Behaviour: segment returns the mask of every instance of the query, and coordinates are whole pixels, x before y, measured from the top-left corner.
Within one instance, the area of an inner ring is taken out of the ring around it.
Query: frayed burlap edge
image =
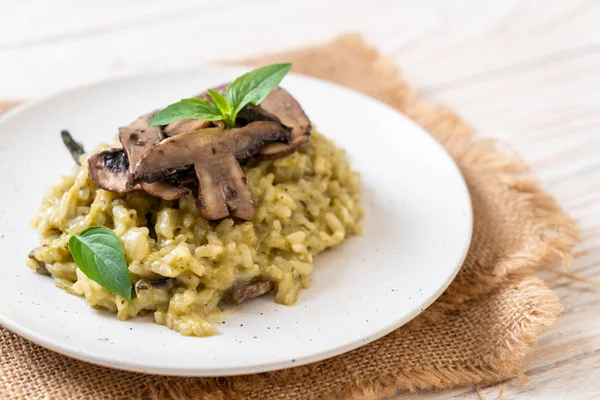
[[[349,380],[338,386],[314,389],[313,391],[298,391],[293,388],[295,380],[303,377],[302,370],[315,370],[314,366],[306,366],[293,369],[258,375],[216,379],[206,388],[202,388],[204,396],[199,396],[198,386],[191,382],[184,382],[179,378],[166,378],[158,384],[153,382],[137,394],[136,398],[143,399],[186,399],[191,398],[218,399],[355,399],[376,400],[393,396],[404,390],[413,392],[422,389],[439,389],[469,385],[486,385],[496,383],[512,377],[525,377],[522,371],[522,360],[543,329],[555,323],[562,311],[560,301],[545,285],[541,280],[529,277],[518,283],[519,290],[526,292],[531,302],[531,311],[521,319],[508,339],[503,344],[468,367],[425,368],[418,371],[390,374],[383,373],[373,379],[357,379]],[[543,303],[542,309],[533,305]],[[313,384],[318,385],[324,383],[317,380]]]
[[[303,367],[269,373],[229,378],[171,378],[116,371],[71,360],[30,343],[0,328],[0,398],[154,398],[245,399],[356,398],[375,399],[394,395],[399,391],[494,383],[521,374],[524,358],[542,329],[556,322],[562,309],[558,297],[533,275],[536,268],[555,263],[569,264],[571,250],[578,237],[574,222],[562,212],[554,200],[541,190],[523,163],[511,156],[497,152],[491,141],[474,139],[472,129],[450,110],[422,101],[400,78],[393,64],[365,45],[359,37],[351,35],[327,45],[249,61],[249,64],[291,60],[299,72],[346,85],[388,103],[414,120],[440,141],[453,156],[466,178],[473,198],[476,222],[474,240],[464,267],[448,290],[431,307],[410,323],[376,342],[335,358]],[[501,251],[488,251],[497,232],[486,223],[493,217],[499,218],[492,225],[515,213],[520,220],[527,220],[526,229]],[[491,190],[498,190],[510,197],[506,215],[492,216],[496,206]],[[452,328],[464,324],[465,339],[475,340],[475,353],[464,355],[471,347],[461,346],[460,337],[451,339]],[[437,341],[449,348],[461,350],[455,353],[430,348]],[[432,357],[440,362],[428,362]]]
[[[444,294],[413,323],[442,316],[444,310],[455,310],[490,291],[496,284],[510,278],[510,274],[522,272],[531,273],[542,265],[559,263],[566,268],[571,260],[571,252],[579,237],[579,232],[575,221],[563,212],[555,199],[542,190],[526,164],[513,155],[500,152],[490,139],[476,139],[474,130],[453,111],[443,106],[423,100],[400,76],[394,63],[366,44],[358,34],[348,34],[327,45],[243,61],[241,64],[258,65],[275,62],[292,62],[296,65],[301,61],[300,73],[335,82],[362,92],[394,107],[417,123],[435,137],[454,158],[466,179],[473,196],[473,188],[470,178],[480,181],[501,181],[513,193],[515,202],[514,212],[520,217],[528,217],[532,234],[525,242],[522,250],[506,255],[492,265],[479,269],[469,269],[470,274],[462,274],[463,270]],[[318,60],[314,53],[323,54],[323,65],[319,65],[318,61],[311,61],[307,72],[304,59]],[[373,80],[386,83],[384,88],[372,84]],[[334,54],[334,60],[326,54]],[[466,264],[472,261],[467,257]]]

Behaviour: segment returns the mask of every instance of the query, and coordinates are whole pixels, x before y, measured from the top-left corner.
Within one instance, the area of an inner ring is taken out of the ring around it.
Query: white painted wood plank
[[[0,18],[0,48],[30,47],[49,42],[70,40],[82,36],[90,36],[116,30],[125,32],[146,25],[155,25],[159,34],[163,25],[155,17],[162,17],[167,22],[175,24],[192,19],[196,20],[205,15],[209,16],[202,23],[211,26],[210,15],[217,13],[225,13],[230,17],[214,21],[231,33],[242,32],[234,23],[238,15],[250,20],[260,19],[262,14],[274,14],[280,16],[281,22],[287,26],[298,24],[313,28],[305,23],[325,17],[332,20],[351,13],[365,19],[364,4],[339,0],[327,0],[316,2],[285,2],[274,0],[226,0],[222,1],[208,0],[172,0],[168,2],[157,0],[131,0],[124,2],[117,0],[109,0],[102,2],[75,2],[71,0],[55,0],[51,3],[45,0],[33,0],[17,2],[2,0],[0,4],[5,12]],[[380,11],[387,11],[387,18],[379,19],[369,19],[370,27],[381,21],[389,20],[402,22],[401,14],[408,14],[414,17],[425,18],[434,13],[436,22],[442,15],[457,8],[453,5],[434,1],[433,6],[424,2],[415,4],[408,0],[397,1],[383,0],[375,0],[369,3],[368,9],[373,17],[380,16]],[[269,30],[270,25],[255,25],[254,31]],[[391,45],[397,42],[398,36],[391,40],[386,34],[386,42]],[[283,18],[288,13],[286,10],[296,10],[291,18]],[[468,4],[478,4],[473,0],[469,0]],[[209,33],[206,29],[203,34]]]
[[[2,11],[0,18],[0,49],[6,49],[18,47],[31,47],[45,43],[81,36],[87,36],[112,31],[123,31],[135,23],[139,25],[159,22],[161,18],[166,19],[196,11],[210,5],[211,0],[179,0],[166,2],[161,0],[132,0],[124,1],[116,0],[90,1],[52,0],[34,0],[22,1],[2,0],[0,4]]]
[[[438,0],[414,1],[370,0],[366,12],[362,3],[337,0],[306,0],[302,2],[260,1],[212,1],[192,3],[188,0],[108,2],[75,2],[68,0],[53,2],[36,0],[29,6],[8,2],[0,16],[0,63],[6,73],[0,77],[0,87],[7,97],[37,97],[58,90],[56,82],[64,82],[71,86],[120,74],[139,73],[150,70],[192,67],[204,62],[271,51],[326,40],[346,31],[358,31],[390,55],[395,55],[411,81],[431,90],[484,73],[479,79],[489,79],[488,75],[513,64],[537,62],[577,49],[581,52],[599,42],[598,30],[590,29],[600,13],[593,3],[550,1],[545,2],[510,0],[443,2]]]
[[[598,379],[600,368],[600,353],[596,352],[578,357],[552,367],[535,371],[535,382],[522,383],[513,385],[507,385],[502,400],[544,399],[553,400],[562,400],[566,399],[573,400],[593,400],[598,399]],[[480,394],[485,399],[495,399],[499,392],[497,387],[480,390]],[[455,399],[470,399],[475,397],[467,394],[462,396],[455,397]],[[563,377],[569,376],[568,380]]]
[[[600,30],[594,29],[600,17],[600,2],[580,0],[567,1],[531,1],[505,2],[506,8],[496,21],[474,35],[447,38],[446,34],[433,36],[430,40],[413,46],[407,51],[402,51],[398,54],[400,62],[410,71],[409,78],[427,90],[437,90],[459,86],[469,82],[487,80],[496,75],[508,73],[533,65],[550,63],[557,59],[574,56],[583,52],[598,51],[600,43]],[[464,10],[458,23],[469,26],[473,24],[469,19],[477,19],[486,12],[481,9],[479,14],[469,12]],[[451,33],[455,31],[461,32],[466,28],[459,26],[454,29],[449,29]],[[490,2],[480,2],[482,8],[488,6]]]
[[[234,11],[229,7],[218,7],[187,13],[158,23],[137,25],[134,29],[111,31],[67,38],[63,40],[44,42],[38,45],[0,49],[0,63],[3,72],[0,76],[0,90],[5,98],[27,98],[43,96],[65,88],[118,76],[154,71],[193,67],[207,62],[245,57],[259,53],[303,46],[307,43],[326,41],[344,32],[355,30],[376,34],[392,25],[399,24],[407,28],[404,37],[420,31],[420,26],[427,26],[427,19],[402,14],[399,9],[394,10],[397,14],[393,19],[389,18],[388,2],[380,1],[383,6],[372,9],[371,19],[367,19],[355,8],[341,6],[347,2],[336,0],[306,0],[302,2],[270,2],[268,7],[255,7],[254,3],[246,2],[244,8]],[[397,34],[396,39],[403,37]]]

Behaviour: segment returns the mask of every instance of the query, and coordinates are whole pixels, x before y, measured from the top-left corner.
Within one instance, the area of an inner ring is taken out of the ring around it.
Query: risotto
[[[221,308],[228,303],[235,304],[258,295],[267,294],[280,304],[293,305],[297,300],[300,290],[310,288],[314,256],[325,249],[339,245],[349,236],[360,232],[359,223],[363,214],[359,202],[359,176],[351,170],[344,151],[315,131],[309,142],[296,152],[274,160],[250,159],[242,168],[255,205],[255,212],[251,221],[245,221],[228,217],[212,222],[203,217],[191,192],[176,200],[166,201],[142,191],[122,193],[100,189],[89,179],[87,162],[75,168],[71,175],[62,177],[48,192],[37,215],[32,223],[41,236],[41,245],[33,250],[27,265],[52,276],[57,286],[72,294],[83,297],[89,306],[115,312],[120,320],[153,313],[155,321],[185,335],[206,336],[216,334],[214,323],[219,321]],[[80,232],[91,226],[104,226],[112,228],[121,241],[135,291],[130,302],[108,291],[87,277],[75,264],[68,247],[69,231]]]

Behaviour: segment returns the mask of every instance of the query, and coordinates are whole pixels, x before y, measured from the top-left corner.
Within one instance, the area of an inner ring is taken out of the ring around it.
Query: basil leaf
[[[232,127],[235,126],[235,119],[233,116],[233,111],[230,105],[227,101],[225,97],[218,92],[208,88],[208,93],[211,97],[218,108],[222,115],[224,120],[228,127]]]
[[[290,71],[292,64],[287,63],[285,64],[274,64],[259,68],[249,72],[239,77],[227,88],[225,97],[233,109],[234,120],[240,110],[246,105],[250,103],[256,105],[263,101],[270,91],[277,87],[286,74]]]
[[[211,97],[222,115],[226,115],[231,109],[231,108],[225,97],[218,92],[215,91],[211,89],[208,89],[208,93]]]
[[[79,268],[87,277],[96,282],[112,293],[120,296],[131,302],[132,281],[131,281],[121,242],[117,236],[111,229],[101,226],[94,226],[84,230],[78,235],[72,232],[68,243],[70,251],[76,264]]]
[[[189,98],[170,105],[156,113],[148,125],[148,126],[165,125],[178,120],[187,119],[198,119],[212,121],[224,119],[216,104],[207,100],[195,98]]]
[[[178,120],[187,119],[199,119],[211,121],[224,120],[227,126],[231,128],[235,126],[235,121],[238,113],[247,104],[257,105],[263,101],[270,91],[274,89],[291,69],[291,64],[272,64],[249,72],[239,77],[230,84],[224,96],[210,88],[208,92],[214,102],[198,98],[184,99],[168,106],[154,115],[148,126],[165,125]]]

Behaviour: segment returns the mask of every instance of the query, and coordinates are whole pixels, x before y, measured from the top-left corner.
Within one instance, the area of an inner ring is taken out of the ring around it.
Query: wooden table
[[[529,378],[527,385],[518,380],[507,382],[503,399],[526,398],[592,399],[600,396],[600,16],[600,1],[439,0],[417,1],[370,0],[366,1],[316,0],[289,1],[175,0],[107,0],[92,2],[69,0],[24,0],[17,2],[4,0],[0,12],[0,98],[17,100],[35,98],[72,86],[123,75],[194,66],[223,59],[231,59],[328,40],[343,32],[358,31],[394,61],[425,98],[445,103],[471,122],[483,136],[495,136],[508,151],[516,151],[529,163],[547,190],[557,197],[568,212],[580,221],[584,240],[577,248],[570,272],[595,283],[558,279],[554,285],[567,310],[559,324],[547,330],[531,353],[525,371]],[[432,399],[477,399],[474,387],[416,395]],[[480,388],[479,393],[485,399],[495,398],[501,387]],[[399,399],[414,398],[415,394],[399,394]]]

